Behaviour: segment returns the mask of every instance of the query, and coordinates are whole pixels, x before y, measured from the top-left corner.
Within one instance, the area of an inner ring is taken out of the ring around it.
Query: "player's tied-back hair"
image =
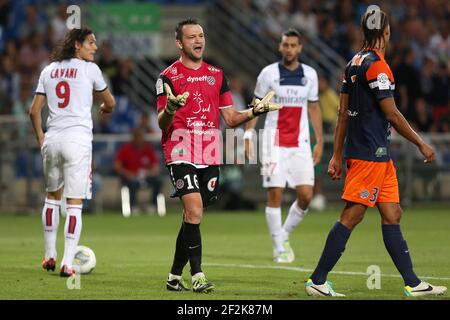
[[[361,51],[365,51],[372,50],[375,46],[378,40],[385,42],[384,41],[383,34],[385,30],[389,25],[389,21],[387,16],[385,12],[381,11],[379,7],[375,5],[371,5],[373,6],[369,6],[361,21],[361,27],[364,37],[362,46]]]
[[[186,19],[181,21],[176,25],[175,32],[175,36],[176,40],[181,40],[183,35],[182,30],[183,26],[188,25],[199,25],[199,23],[197,19],[193,18],[188,18]]]
[[[93,31],[86,27],[78,29],[73,29],[66,33],[64,38],[53,50],[50,58],[52,62],[59,61],[68,60],[75,57],[76,50],[75,45],[76,42],[83,43],[87,36],[93,33]]]

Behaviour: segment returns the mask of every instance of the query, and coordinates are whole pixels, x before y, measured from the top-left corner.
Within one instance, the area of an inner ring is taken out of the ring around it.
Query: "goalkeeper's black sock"
[[[184,242],[183,233],[184,221],[181,225],[177,238],[176,243],[176,248],[175,252],[174,259],[171,270],[171,274],[181,276],[184,266],[187,264],[188,260],[188,256]]]
[[[191,276],[199,272],[202,272],[201,268],[201,264],[202,248],[201,243],[200,224],[191,224],[184,221],[184,226],[183,233],[184,241],[189,259],[191,270]]]
[[[333,227],[330,232],[327,238],[324,250],[317,266],[311,277],[314,284],[321,285],[325,283],[328,274],[333,268],[341,256],[345,249],[346,244],[352,231],[338,221]]]
[[[382,225],[382,230],[384,243],[386,248],[390,255],[395,265],[402,276],[404,280],[406,286],[414,287],[420,284],[420,280],[413,271],[413,267],[407,244],[403,237],[401,232],[400,225],[396,224],[391,225]]]

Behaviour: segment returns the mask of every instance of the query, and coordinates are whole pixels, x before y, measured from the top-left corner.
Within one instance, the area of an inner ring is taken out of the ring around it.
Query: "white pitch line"
[[[297,267],[281,266],[270,266],[268,265],[264,266],[260,265],[238,264],[231,264],[209,263],[204,263],[203,266],[220,267],[238,268],[255,269],[271,269],[286,270],[300,272],[312,272],[315,270]],[[348,275],[352,275],[369,276],[369,274],[362,272],[338,271],[332,271],[329,273],[335,274]],[[431,279],[432,280],[450,280],[450,277],[444,277],[422,276],[418,276],[419,278],[427,280]],[[382,277],[386,277],[401,278],[401,275],[387,274],[381,274]]]

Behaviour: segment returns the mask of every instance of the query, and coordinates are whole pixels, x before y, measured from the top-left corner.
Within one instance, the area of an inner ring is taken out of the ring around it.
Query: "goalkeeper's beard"
[[[190,52],[183,51],[188,57],[191,60],[195,62],[199,62],[202,61],[203,49],[200,54],[200,57],[196,56],[194,52],[188,51]]]

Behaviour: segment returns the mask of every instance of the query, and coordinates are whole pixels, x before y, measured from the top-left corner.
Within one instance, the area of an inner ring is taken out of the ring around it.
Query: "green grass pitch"
[[[304,291],[304,284],[319,258],[328,232],[339,216],[338,210],[309,214],[291,236],[291,243],[297,256],[293,264],[276,264],[271,260],[272,250],[263,212],[206,212],[201,226],[203,243],[203,268],[207,276],[216,286],[216,291],[210,294],[181,293],[165,291],[165,282],[172,260],[176,237],[181,221],[180,214],[172,210],[166,217],[150,216],[141,216],[125,219],[118,213],[84,216],[81,244],[91,247],[97,255],[97,268],[90,274],[81,276],[81,289],[68,290],[65,279],[60,278],[57,272],[44,272],[40,265],[43,254],[43,239],[40,215],[24,216],[0,215],[0,299],[213,299],[230,299],[285,300],[308,299]],[[337,291],[347,295],[346,299],[403,299],[403,283],[384,247],[382,239],[378,212],[374,209],[369,209],[364,220],[353,233],[343,256],[329,277]],[[424,279],[440,285],[450,286],[450,211],[443,209],[411,209],[404,210],[402,229],[412,255],[416,273]],[[378,265],[381,270],[381,289],[368,290],[366,272],[369,265]],[[64,219],[61,218],[58,241],[58,263],[63,253],[63,231]],[[185,278],[190,285],[188,265],[185,269]],[[450,299],[448,294],[436,299]]]

